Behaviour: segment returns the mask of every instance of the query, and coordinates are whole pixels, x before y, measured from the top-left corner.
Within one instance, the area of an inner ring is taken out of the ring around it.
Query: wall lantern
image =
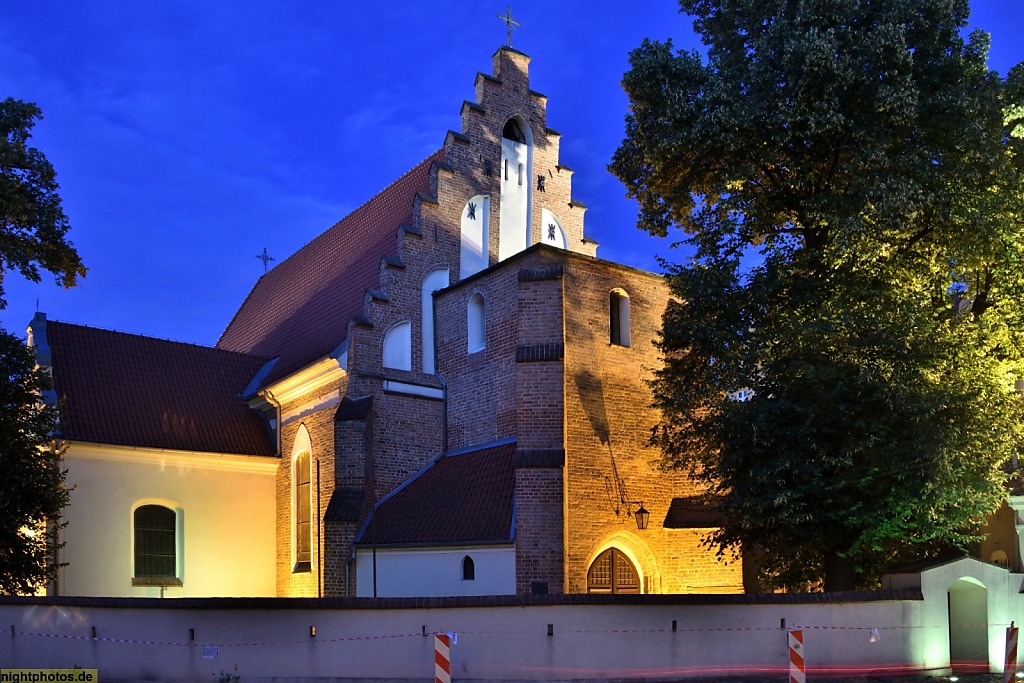
[[[650,514],[648,510],[645,509],[642,502],[640,502],[639,507],[634,514],[638,529],[641,530],[646,530],[647,528]]]

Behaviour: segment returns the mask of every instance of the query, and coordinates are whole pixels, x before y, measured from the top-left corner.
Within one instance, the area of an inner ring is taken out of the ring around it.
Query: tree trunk
[[[827,592],[855,590],[855,573],[853,563],[846,558],[841,557],[833,551],[827,551],[824,558],[824,591]]]

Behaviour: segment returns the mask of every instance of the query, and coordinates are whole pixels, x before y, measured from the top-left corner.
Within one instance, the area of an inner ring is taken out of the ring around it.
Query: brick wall
[[[335,450],[334,417],[340,397],[345,391],[345,381],[296,397],[281,406],[281,414],[285,416],[281,429],[280,439],[282,454],[276,485],[277,592],[279,596],[315,597],[319,594],[321,577],[319,569],[324,537],[321,521],[334,489],[335,469]],[[293,494],[292,453],[297,434],[303,425],[308,430],[311,446],[311,482],[313,490],[313,528],[311,571],[294,572]]]
[[[684,476],[657,471],[645,443],[656,416],[649,408],[650,394],[642,380],[659,359],[650,343],[659,328],[667,292],[659,277],[593,259],[594,245],[583,238],[583,206],[571,199],[572,171],[558,164],[560,135],[546,126],[546,98],[529,88],[529,57],[504,47],[493,56],[494,76],[477,75],[476,102],[462,104],[462,133],[449,132],[444,143],[445,161],[432,167],[432,195],[421,195],[414,201],[412,225],[396,227],[395,255],[380,261],[380,287],[366,293],[363,314],[349,324],[349,373],[339,395],[373,398],[373,409],[363,427],[334,425],[334,407],[303,416],[320,464],[321,519],[334,488],[367,488],[366,510],[442,452],[516,435],[520,448],[564,451],[565,466],[524,467],[517,471],[519,591],[528,593],[534,581],[547,582],[549,591],[585,592],[587,567],[598,552],[614,544],[633,557],[652,592],[734,590],[739,584],[739,568],[724,568],[700,544],[700,531],[663,529],[662,522],[672,498],[696,492]],[[571,253],[538,246],[496,265],[499,238],[501,130],[512,116],[527,124],[533,143],[530,177],[532,242],[543,239],[542,209],[552,210],[565,229]],[[281,595],[316,595],[321,579],[316,548],[313,573],[302,575],[291,573],[291,460],[284,457],[278,479],[278,588]],[[479,194],[490,196],[489,269],[459,282],[461,216],[467,200]],[[338,595],[345,590],[346,568],[358,522],[350,521],[321,530],[325,592]],[[426,276],[446,268],[453,286],[435,297],[439,377],[424,372],[421,287]],[[631,303],[632,347],[610,345],[608,331],[608,293],[615,287],[627,291]],[[411,324],[411,370],[384,369],[381,364],[384,336],[403,321]],[[467,305],[474,293],[485,300],[486,346],[478,353],[467,353]],[[625,484],[629,502],[642,500],[652,513],[650,529],[640,533],[619,500],[619,480]],[[434,392],[447,385],[447,424],[442,401],[394,389],[395,383]],[[287,456],[299,423],[286,425],[281,440]],[[354,591],[354,568],[348,568],[348,587]]]
[[[647,591],[669,593],[742,591],[741,564],[723,564],[700,542],[706,530],[664,528],[663,523],[672,499],[699,492],[683,473],[661,471],[655,464],[659,454],[645,445],[658,416],[651,406],[651,393],[645,382],[660,359],[653,344],[669,294],[661,277],[610,263],[578,257],[571,259],[565,275],[565,365],[566,457],[565,480],[566,513],[566,591],[586,592],[588,567],[598,553],[613,545],[630,555],[643,575]],[[611,345],[609,331],[609,293],[619,287],[630,296],[631,347]],[[640,500],[651,514],[648,530],[638,531],[634,518],[625,514],[636,507],[621,504],[618,481],[622,481],[628,503]]]
[[[563,578],[564,573],[563,484],[562,467],[525,467],[521,466],[516,468],[516,568],[517,594],[524,595],[539,591],[555,594],[564,593]]]

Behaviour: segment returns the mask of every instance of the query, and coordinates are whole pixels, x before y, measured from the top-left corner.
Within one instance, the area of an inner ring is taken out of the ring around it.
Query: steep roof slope
[[[46,321],[46,343],[49,348],[54,383],[61,410],[63,437],[73,441],[216,453],[272,456],[276,453],[262,419],[238,397],[267,359],[212,348],[54,321]]]
[[[441,457],[382,501],[373,514],[371,520],[356,542],[366,544],[373,542],[379,545],[419,545],[510,542],[513,534],[516,441],[508,441]]]
[[[275,381],[330,353],[345,339],[350,318],[362,313],[365,290],[380,287],[380,260],[387,255],[396,255],[398,226],[412,221],[414,200],[418,193],[429,193],[431,163],[443,160],[443,150],[438,150],[378,194],[261,277],[251,291],[217,343],[217,348],[280,359],[265,381]]]

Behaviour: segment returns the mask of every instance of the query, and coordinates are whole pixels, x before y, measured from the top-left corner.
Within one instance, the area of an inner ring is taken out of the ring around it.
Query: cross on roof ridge
[[[521,27],[521,23],[516,21],[512,18],[510,6],[507,6],[506,16],[498,14],[497,17],[507,24],[507,46],[512,48],[512,32],[514,28]]]

